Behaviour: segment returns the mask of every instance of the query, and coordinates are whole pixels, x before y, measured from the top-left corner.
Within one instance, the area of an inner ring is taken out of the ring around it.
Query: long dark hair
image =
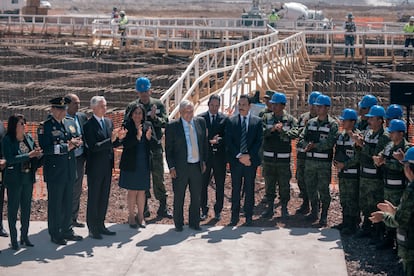
[[[144,123],[146,120],[146,112],[145,108],[142,104],[138,103],[135,103],[132,107],[128,115],[127,120],[128,122],[133,124],[134,123],[132,117],[133,114],[137,108],[140,108],[142,112],[143,116],[141,123]]]
[[[9,117],[8,122],[7,130],[6,134],[10,136],[12,139],[16,139],[16,131],[17,125],[20,120],[23,120],[24,123],[26,123],[26,121],[23,114],[14,114]]]

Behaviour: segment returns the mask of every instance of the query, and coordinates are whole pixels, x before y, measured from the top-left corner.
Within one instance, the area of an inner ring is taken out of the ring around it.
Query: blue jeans
[[[345,35],[345,57],[349,56],[348,55],[348,48],[350,48],[350,52],[352,57],[354,56],[354,45],[355,37],[352,35]]]

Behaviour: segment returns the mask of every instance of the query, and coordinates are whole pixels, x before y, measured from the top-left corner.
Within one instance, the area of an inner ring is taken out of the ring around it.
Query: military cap
[[[50,100],[49,99],[49,104],[50,103],[52,107],[64,109],[67,108],[67,103],[68,105],[71,101],[71,99],[67,97],[56,97],[58,98],[54,98]]]

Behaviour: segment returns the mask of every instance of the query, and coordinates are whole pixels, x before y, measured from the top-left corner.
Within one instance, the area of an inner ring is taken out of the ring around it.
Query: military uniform
[[[299,140],[296,146],[297,155],[296,172],[296,177],[298,186],[300,191],[300,195],[303,200],[303,206],[301,209],[301,211],[306,213],[309,208],[309,200],[306,188],[305,177],[304,173],[305,169],[306,154],[304,150],[306,144]],[[312,116],[310,112],[304,112],[299,118],[298,124],[299,128],[298,133],[300,134],[303,130],[309,120],[316,116]]]
[[[151,148],[152,154],[152,169],[151,167],[152,177],[153,191],[156,199],[160,201],[160,207],[157,214],[161,215],[165,211],[167,206],[166,203],[167,195],[164,183],[163,149],[161,142],[162,142],[163,132],[162,128],[166,128],[165,127],[168,121],[168,116],[167,118],[165,107],[160,100],[150,97],[149,103],[144,104],[138,99],[135,101],[130,103],[127,108],[125,113],[125,117],[127,117],[130,111],[132,106],[138,103],[143,105],[147,113],[147,120],[151,122],[157,138],[158,140],[158,146]],[[155,104],[156,108],[156,116],[154,119],[150,116],[152,108]],[[150,197],[149,190],[147,196]]]
[[[359,117],[355,125],[355,128],[361,132],[361,133],[365,134],[365,133],[369,128],[368,120],[364,119],[366,120],[361,119],[361,117]]]
[[[398,254],[402,259],[404,268],[405,275],[410,276],[414,275],[414,182],[410,182],[404,191],[399,205],[394,216],[387,213],[384,214],[384,221],[387,226],[397,228],[397,232]]]
[[[374,163],[372,157],[379,154],[390,140],[387,132],[382,127],[379,131],[375,132],[371,129],[366,132],[364,136],[364,144],[360,151],[360,178],[359,201],[360,208],[364,217],[361,234],[359,236],[370,234],[372,225],[368,218],[372,212],[376,210],[376,206],[378,203],[383,201],[384,197],[383,172],[381,168],[377,168]]]
[[[264,135],[263,146],[263,162],[266,196],[268,200],[268,213],[266,217],[271,217],[273,213],[274,202],[276,189],[275,188],[276,182],[279,186],[279,191],[282,208],[282,216],[287,216],[287,205],[290,198],[290,185],[291,171],[290,167],[291,147],[291,140],[296,138],[298,135],[297,120],[285,111],[283,111],[283,116],[278,116],[274,113],[268,113],[263,116]],[[272,131],[273,126],[278,123],[283,123],[283,128],[281,132],[276,131]]]
[[[337,140],[338,128],[338,124],[332,117],[328,115],[326,120],[321,121],[317,118],[310,119],[300,136],[303,144],[314,143],[315,147],[306,153],[305,170],[305,180],[307,192],[311,203],[312,209],[311,219],[317,219],[319,212],[319,204],[322,203],[322,211],[320,221],[321,224],[326,224],[327,213],[329,208],[331,199],[330,194],[329,187],[331,179],[331,172],[333,153],[333,149]]]
[[[336,144],[334,160],[339,162],[344,163],[344,168],[338,171],[340,197],[340,201],[342,208],[342,212],[343,220],[341,233],[348,234],[355,232],[359,219],[359,207],[358,203],[359,199],[359,158],[352,139],[344,129],[338,136]],[[358,133],[358,130],[353,130],[357,133]]]
[[[71,227],[72,221],[71,216],[73,187],[76,177],[76,162],[74,150],[69,151],[69,141],[76,136],[76,127],[74,119],[65,118],[61,123],[56,120],[51,115],[47,120],[40,124],[37,132],[40,146],[43,150],[44,156],[44,180],[47,184],[48,194],[48,227],[49,233],[52,239],[58,241],[63,239],[69,236],[73,236],[73,231]]]

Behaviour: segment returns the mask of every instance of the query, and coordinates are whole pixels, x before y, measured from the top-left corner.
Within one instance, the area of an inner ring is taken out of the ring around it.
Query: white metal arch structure
[[[170,87],[160,99],[165,105],[170,119],[175,118],[178,113],[179,104],[183,99],[188,99],[197,105],[200,99],[218,90],[226,81],[238,62],[242,57],[244,53],[256,48],[261,48],[272,44],[278,41],[278,33],[275,32],[270,34],[261,36],[253,39],[230,46],[209,50],[196,55],[193,60],[177,81]],[[213,87],[210,82],[213,82],[214,91],[209,87]]]

